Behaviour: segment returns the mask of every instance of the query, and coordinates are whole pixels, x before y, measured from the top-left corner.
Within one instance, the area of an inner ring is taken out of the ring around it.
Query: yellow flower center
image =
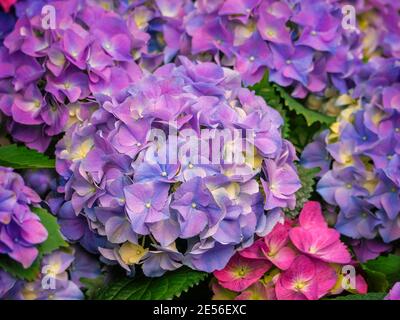
[[[318,251],[316,247],[312,246],[309,248],[309,253],[314,254]]]
[[[90,139],[89,139],[85,141],[71,154],[71,159],[74,161],[84,159],[91,149],[93,145],[93,141]]]
[[[308,284],[304,281],[300,280],[296,280],[294,284],[294,289],[300,291],[306,287],[307,285]]]
[[[272,38],[276,37],[277,33],[276,30],[269,28],[268,28],[266,32],[269,37],[274,37]]]
[[[123,262],[129,265],[132,265],[138,263],[141,259],[148,251],[148,249],[146,249],[139,245],[128,242],[126,242],[120,247],[119,252],[120,255]]]
[[[348,166],[352,165],[354,162],[354,160],[351,154],[341,154],[341,159],[342,163]]]

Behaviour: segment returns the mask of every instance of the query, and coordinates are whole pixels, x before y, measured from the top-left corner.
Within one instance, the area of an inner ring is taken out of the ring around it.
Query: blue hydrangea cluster
[[[272,223],[281,217],[281,208],[293,208],[295,204],[295,193],[301,186],[293,162],[296,158],[293,146],[281,136],[282,117],[276,111],[266,105],[264,100],[247,89],[242,88],[240,74],[212,63],[194,63],[182,56],[180,67],[169,63],[130,86],[122,99],[108,99],[88,120],[72,126],[57,146],[57,171],[65,180],[65,185],[61,188],[67,201],[61,207],[58,215],[68,238],[79,241],[91,235],[77,226],[86,221],[85,229],[108,240],[104,245],[99,245],[99,250],[107,262],[116,261],[129,272],[141,263],[146,276],[159,276],[182,265],[209,272],[223,268],[237,249],[251,245],[256,234],[263,235]],[[233,132],[246,132],[251,127],[251,136],[242,135],[234,144],[225,141],[209,153],[213,136],[223,129]],[[224,161],[215,163],[211,155],[218,150],[222,154],[241,145],[249,147],[241,151],[242,163]],[[158,155],[165,149],[178,151],[179,155],[175,162],[169,157],[165,163]],[[184,153],[188,135],[196,146],[208,146],[199,152]],[[150,137],[154,129],[166,134],[169,138],[163,143]],[[211,136],[205,137],[202,133],[207,128]]]
[[[28,281],[17,279],[5,271],[0,270],[0,299],[5,300],[80,300],[84,298],[83,290],[85,286],[80,279],[92,279],[100,276],[100,269],[98,261],[93,257],[78,247],[70,248],[66,251],[57,250],[44,257],[41,262],[41,271],[38,277],[33,281]]]
[[[304,150],[302,157],[305,166],[322,168],[320,180],[316,188],[326,202],[338,207],[340,211],[336,223],[336,228],[344,235],[357,239],[363,238],[370,239],[381,236],[384,242],[388,243],[400,239],[400,181],[399,177],[400,169],[400,62],[396,59],[388,59],[376,58],[364,67],[357,80],[358,84],[354,92],[349,106],[340,116],[338,122],[333,125],[330,131],[323,132],[319,137]]]

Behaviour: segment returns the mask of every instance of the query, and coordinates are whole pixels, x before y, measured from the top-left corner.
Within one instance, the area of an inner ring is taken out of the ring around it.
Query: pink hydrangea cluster
[[[362,275],[356,275],[352,286],[343,286],[342,283],[347,283],[342,272],[344,265],[348,268],[354,268],[355,264],[347,247],[341,242],[339,231],[329,228],[322,214],[321,206],[318,202],[310,201],[304,205],[297,221],[286,220],[282,223],[278,223],[268,235],[259,239],[250,247],[238,252],[230,261],[224,269],[213,272],[217,281],[213,285],[214,299],[227,299],[246,300],[250,299],[263,300],[317,300],[329,295],[339,294],[346,290],[363,294],[367,293],[367,285]]]

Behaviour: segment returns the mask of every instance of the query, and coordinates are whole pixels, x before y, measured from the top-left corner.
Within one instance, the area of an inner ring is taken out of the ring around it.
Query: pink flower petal
[[[360,275],[357,275],[356,278],[356,289],[357,293],[362,294],[366,294],[368,291],[368,285],[364,278]]]
[[[293,284],[293,281],[298,280],[308,282],[314,279],[315,275],[315,265],[311,259],[304,255],[300,255],[294,260],[290,268],[282,273],[280,277],[283,285],[287,288],[292,288]]]
[[[289,226],[278,223],[275,227],[272,232],[265,237],[265,243],[267,247],[267,251],[265,251],[269,254],[274,255],[282,248],[288,243],[289,237],[289,232],[288,227]]]
[[[276,284],[275,291],[277,299],[278,300],[307,300],[306,296],[300,292],[297,292],[286,288],[282,285],[280,280],[278,280],[278,282]]]
[[[314,227],[319,227],[323,228],[323,227],[327,228],[328,226],[322,214],[322,211],[320,203],[315,201],[308,201],[303,207],[303,208],[300,213],[299,218],[300,225],[305,228]]]
[[[309,258],[303,255],[301,255],[295,259],[289,269],[283,272],[279,277],[276,287],[276,293],[278,300],[314,300],[318,299],[318,284],[316,276],[316,270],[314,262]]]
[[[289,235],[291,240],[298,250],[308,255],[326,262],[335,263],[348,263],[351,261],[351,257],[345,245],[339,240],[339,234],[336,230],[316,227],[306,229],[302,227],[296,227],[291,230]]]
[[[15,260],[21,263],[25,269],[30,267],[36,258],[38,254],[38,250],[34,247],[25,247],[17,245],[15,245],[12,252],[9,253],[9,256]]]
[[[287,270],[291,265],[296,256],[296,255],[295,251],[288,247],[283,247],[285,248],[281,248],[274,256],[267,255],[267,258],[277,267],[282,270]]]
[[[241,251],[239,251],[239,254],[243,257],[250,259],[259,259],[264,260],[268,259],[265,256],[264,251],[268,249],[267,248],[264,242],[264,239],[259,239],[253,243],[253,245]]]
[[[33,220],[28,220],[23,222],[21,226],[21,237],[26,241],[32,244],[36,244],[44,242],[47,238],[48,236],[48,232],[40,222],[41,221]]]
[[[238,292],[242,291],[250,286],[254,283],[258,281],[270,268],[271,264],[265,261],[260,260],[248,259],[236,254],[229,262],[227,266],[223,270],[215,271],[214,275],[218,280],[221,286],[225,288],[233,291]]]
[[[318,299],[319,299],[327,294],[335,285],[337,281],[338,277],[335,269],[327,263],[316,260],[314,260],[315,265],[316,269],[316,279],[318,287]]]

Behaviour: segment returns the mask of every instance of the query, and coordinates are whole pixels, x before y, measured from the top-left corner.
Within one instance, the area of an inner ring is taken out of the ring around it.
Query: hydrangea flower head
[[[343,29],[341,23],[342,19],[341,6],[333,1],[278,1],[265,0],[261,1],[219,1],[212,5],[204,5],[199,0],[183,20],[184,31],[191,46],[191,53],[196,56],[201,55],[215,60],[240,72],[246,84],[254,84],[261,80],[267,68],[272,81],[286,87],[292,86],[294,95],[303,98],[309,93],[321,94],[326,89],[332,87],[340,91],[344,91],[353,85],[351,77],[360,60],[361,54],[358,34]]]
[[[316,146],[315,142],[308,146],[303,155],[303,161],[308,167],[319,166],[323,168],[322,176],[317,186],[317,190],[328,203],[338,207],[339,211],[336,226],[337,230],[343,234],[354,239],[374,239],[379,235],[386,244],[400,238],[399,211],[400,198],[399,169],[400,122],[398,104],[400,73],[399,65],[397,59],[375,59],[364,66],[356,88],[353,93],[353,99],[359,101],[356,106],[350,107],[342,113],[337,122],[328,132],[324,132]],[[315,161],[314,154],[323,147],[330,153],[325,162]]]
[[[399,37],[399,29],[398,22],[400,18],[399,9],[400,11],[400,6],[398,2],[390,1],[371,0],[367,1],[359,0],[346,1],[338,0],[333,0],[343,4],[349,4],[354,6],[357,14],[357,28],[362,32],[362,44],[364,57],[368,59],[378,56],[393,57],[399,58],[399,48],[397,44]]]
[[[25,1],[17,5],[18,19],[13,29],[5,38],[0,50],[1,61],[8,61],[0,65],[0,75],[1,87],[0,92],[1,110],[7,117],[7,129],[14,139],[40,151],[45,151],[50,144],[51,138],[64,132],[72,123],[86,119],[91,112],[98,107],[98,101],[102,101],[107,97],[123,94],[124,87],[141,73],[136,61],[147,51],[147,45],[150,36],[144,31],[131,24],[129,17],[125,17],[123,8],[113,6],[108,9],[100,3],[91,0],[79,1],[49,1]],[[42,22],[42,7],[47,4],[56,9],[55,26],[46,27]],[[3,25],[3,13],[1,17]]]
[[[66,201],[58,216],[72,225],[62,223],[62,228],[69,233],[73,240],[83,239],[83,225],[75,235],[71,227],[84,219],[88,220],[86,229],[92,230],[100,251],[108,263],[118,263],[129,271],[142,262],[146,275],[159,275],[183,265],[210,272],[224,268],[237,249],[251,245],[256,234],[265,234],[270,225],[268,214],[295,205],[295,192],[301,187],[293,162],[296,158],[293,146],[281,137],[280,131],[283,121],[277,112],[265,104],[264,100],[241,86],[240,75],[236,72],[209,62],[197,63],[182,57],[180,65],[168,64],[126,87],[127,95],[123,100],[109,99],[85,122],[73,124],[57,146],[57,169],[66,181],[62,188]],[[143,255],[134,256],[135,246],[143,248]],[[268,162],[268,170],[263,168],[263,162]],[[265,200],[262,191],[270,196]],[[268,206],[269,199],[277,199]]]
[[[227,299],[296,300],[316,300],[329,295],[342,294],[344,277],[341,267],[356,263],[351,261],[351,256],[347,248],[339,239],[339,234],[336,230],[329,228],[322,214],[320,203],[313,201],[308,201],[304,206],[298,218],[293,221],[288,220],[283,223],[277,223],[269,234],[255,241],[251,246],[240,251],[223,270],[215,271],[214,275],[222,289],[213,284],[213,290],[217,298]],[[348,292],[363,294],[367,293],[368,287],[362,275],[356,274],[356,288],[347,288]],[[252,269],[250,261],[260,267]],[[243,278],[238,277],[237,270],[242,271]],[[262,266],[266,271],[261,274]]]

